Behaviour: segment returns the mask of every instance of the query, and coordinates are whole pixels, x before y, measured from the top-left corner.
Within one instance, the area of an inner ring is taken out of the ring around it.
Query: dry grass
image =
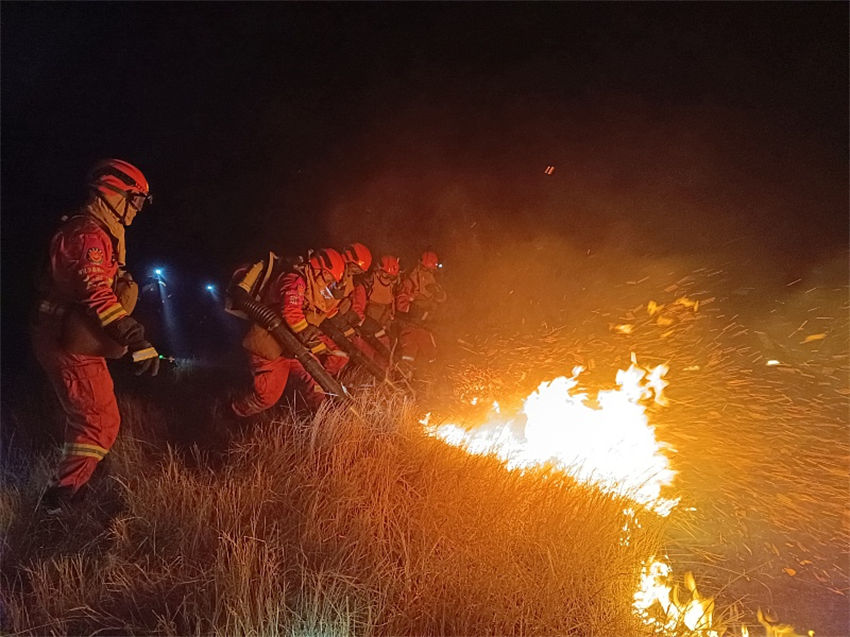
[[[621,635],[640,633],[628,609],[641,561],[660,547],[660,529],[650,519],[628,547],[620,543],[623,504],[553,475],[509,473],[491,459],[466,454],[423,435],[413,406],[405,401],[367,392],[360,397],[365,423],[337,411],[322,412],[311,422],[282,411],[242,432],[223,431],[201,414],[211,392],[194,378],[185,384],[137,390],[148,398],[123,397],[125,426],[112,459],[111,479],[100,481],[90,505],[62,525],[47,523],[31,513],[49,466],[43,447],[24,435],[49,416],[37,394],[23,401],[12,452],[5,451],[0,499],[0,530],[4,534],[0,597],[3,629],[24,634],[378,634],[548,634]],[[430,410],[473,420],[496,398],[507,409],[539,384],[582,363],[589,390],[610,385],[614,368],[627,366],[631,350],[643,364],[670,363],[669,407],[650,413],[660,440],[672,443],[682,503],[666,531],[666,547],[678,575],[692,569],[704,594],[716,594],[725,618],[735,611],[753,630],[757,607],[773,606],[784,620],[829,636],[846,624],[849,450],[846,429],[850,392],[846,258],[837,277],[814,271],[798,286],[761,289],[733,273],[666,262],[610,273],[589,293],[567,287],[564,298],[550,296],[565,313],[546,315],[547,327],[532,330],[524,321],[545,295],[509,296],[518,320],[507,311],[478,321],[459,316],[457,334],[477,324],[477,336],[466,336],[425,403]],[[662,322],[646,310],[649,299],[665,305]],[[702,302],[697,313],[674,301],[683,295]],[[553,288],[589,277],[548,278]],[[476,312],[495,296],[465,301]],[[615,331],[619,324],[634,325],[631,335]],[[456,407],[474,395],[480,406]]]
[[[490,459],[471,456],[423,435],[410,402],[372,394],[361,399],[362,423],[339,410],[325,409],[309,422],[288,412],[234,437],[225,461],[216,465],[196,449],[159,451],[141,438],[157,415],[146,403],[126,399],[122,405],[128,422],[114,454],[111,478],[100,482],[85,510],[61,523],[31,516],[31,511],[46,465],[17,487],[7,480],[0,511],[5,533],[2,598],[5,629],[13,634],[304,635],[376,634],[621,635],[639,632],[628,607],[641,560],[657,548],[657,530],[646,530],[622,547],[623,504],[552,474],[512,474]]]

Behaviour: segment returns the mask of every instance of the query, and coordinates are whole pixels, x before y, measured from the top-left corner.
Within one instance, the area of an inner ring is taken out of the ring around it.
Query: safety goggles
[[[153,198],[151,194],[138,191],[135,192],[131,191],[126,194],[128,202],[136,209],[140,211],[145,204],[152,204]]]

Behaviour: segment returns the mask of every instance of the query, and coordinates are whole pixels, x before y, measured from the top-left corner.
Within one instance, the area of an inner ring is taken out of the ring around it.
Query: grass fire
[[[850,248],[847,39],[850,17],[843,3],[425,3],[411,2],[107,3],[5,2],[0,10],[2,281],[0,404],[0,636],[305,637],[842,637],[850,633]]]
[[[49,465],[34,421],[55,417],[51,403],[34,394],[16,407],[19,437],[3,468],[2,515],[4,534],[2,611],[10,632],[26,634],[395,634],[804,635],[813,626],[788,624],[786,614],[808,617],[782,590],[799,581],[804,593],[815,584],[822,614],[847,594],[837,573],[842,534],[840,464],[798,465],[794,456],[765,460],[765,444],[747,449],[760,424],[771,421],[773,445],[800,444],[840,461],[848,449],[840,439],[822,440],[823,429],[838,424],[847,389],[826,373],[846,364],[844,345],[804,355],[789,344],[805,342],[806,334],[794,334],[778,351],[760,352],[762,338],[729,314],[720,284],[696,271],[651,285],[622,284],[611,306],[587,313],[611,318],[567,330],[542,326],[534,333],[483,332],[458,338],[440,381],[416,400],[355,374],[346,383],[363,387],[352,412],[327,403],[311,416],[293,403],[234,430],[201,406],[223,383],[220,368],[198,367],[157,391],[156,400],[131,392],[120,395],[125,427],[106,476],[97,481],[88,506],[72,518],[45,522],[32,512]],[[825,286],[818,291],[822,305],[841,301]],[[740,445],[717,445],[730,427]],[[814,418],[821,432],[813,438],[805,420]],[[819,399],[798,401],[817,386]],[[783,332],[761,323],[765,336]]]

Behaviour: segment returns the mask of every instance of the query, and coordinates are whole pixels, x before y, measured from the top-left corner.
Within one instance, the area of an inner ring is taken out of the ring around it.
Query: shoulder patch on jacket
[[[103,263],[104,258],[104,254],[102,249],[98,247],[90,247],[86,253],[86,260],[90,262],[95,264],[99,264]]]

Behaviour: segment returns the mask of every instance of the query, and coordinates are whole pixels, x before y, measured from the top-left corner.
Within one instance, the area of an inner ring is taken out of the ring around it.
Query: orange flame
[[[487,422],[470,428],[453,424],[431,425],[430,412],[420,421],[427,433],[472,454],[497,456],[509,470],[522,470],[548,465],[571,476],[580,482],[596,486],[607,492],[628,497],[640,506],[666,517],[680,500],[662,495],[662,490],[670,488],[676,474],[663,451],[674,451],[670,446],[658,441],[646,415],[646,407],[651,402],[662,406],[667,404],[664,392],[668,367],[660,365],[650,369],[639,367],[633,353],[630,367],[616,373],[616,389],[598,391],[593,405],[587,393],[575,392],[583,368],[577,366],[570,377],[562,376],[541,384],[524,401],[521,413],[514,417],[501,416],[498,402],[494,402]],[[684,580],[686,593],[680,597],[680,587],[673,584],[672,570],[666,560],[651,557],[643,565],[638,588],[632,599],[632,611],[648,627],[660,633],[698,637],[721,637],[727,628],[714,623],[715,599],[699,594],[693,573],[686,573]],[[767,623],[759,611],[759,620],[765,628],[767,637],[789,637],[796,634],[791,626]],[[673,304],[697,311],[700,303],[682,296]],[[650,315],[660,312],[663,307],[651,302],[647,309]],[[621,541],[627,544],[630,539],[629,524],[625,525]],[[626,511],[630,520],[639,525],[635,511],[629,507]],[[616,326],[623,333],[629,333],[632,326]],[[741,637],[749,636],[746,626],[740,626]]]
[[[451,445],[460,446],[470,453],[481,455],[493,455],[501,459],[509,469],[521,470],[544,465],[560,470],[581,482],[597,486],[607,492],[626,496],[661,515],[668,515],[679,500],[661,496],[662,489],[671,485],[675,472],[670,467],[668,457],[661,452],[672,448],[657,441],[646,415],[646,403],[667,404],[663,392],[667,383],[664,378],[668,368],[662,365],[649,369],[640,368],[633,357],[629,370],[618,370],[616,377],[617,389],[598,391],[594,406],[589,403],[588,394],[575,392],[583,367],[575,368],[571,377],[562,376],[543,383],[525,399],[521,415],[505,419],[494,412],[487,423],[468,429],[452,423],[426,427],[426,431]]]
[[[639,588],[634,595],[633,607],[637,615],[648,625],[660,631],[679,634],[685,631],[692,635],[703,637],[719,637],[726,629],[713,626],[714,601],[713,597],[703,597],[698,591],[693,573],[687,572],[684,579],[689,598],[684,601],[680,600],[679,587],[671,584],[672,570],[666,561],[651,557],[642,569]],[[661,614],[654,612],[656,604]]]

